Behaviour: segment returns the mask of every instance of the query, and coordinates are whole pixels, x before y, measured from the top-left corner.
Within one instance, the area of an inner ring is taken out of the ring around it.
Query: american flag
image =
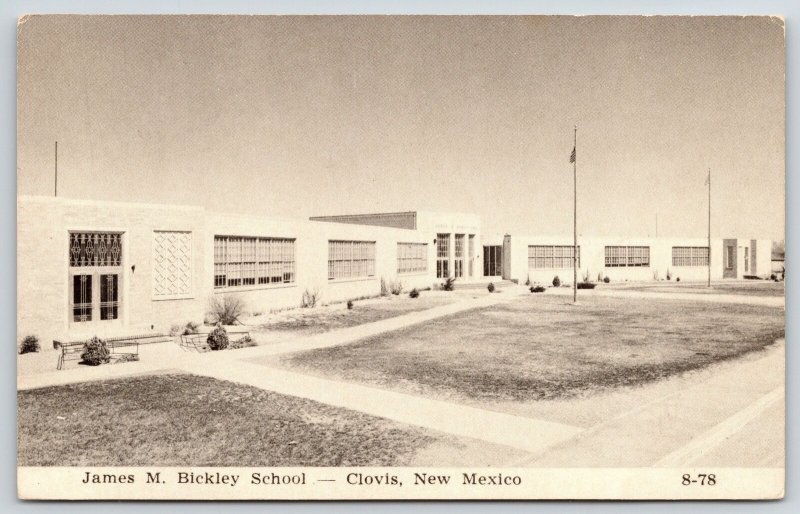
[[[574,163],[576,160],[576,148],[574,147],[571,154],[569,163]]]

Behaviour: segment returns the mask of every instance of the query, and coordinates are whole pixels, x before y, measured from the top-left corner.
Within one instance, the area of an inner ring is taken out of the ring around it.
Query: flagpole
[[[708,240],[708,272],[707,287],[710,288],[711,286],[711,239],[710,235],[711,223],[711,170],[709,166],[708,171],[708,230],[707,234]]]
[[[573,303],[577,303],[577,218],[577,139],[577,124],[574,127],[574,150],[573,150],[575,157],[573,161],[574,181],[573,231]]]

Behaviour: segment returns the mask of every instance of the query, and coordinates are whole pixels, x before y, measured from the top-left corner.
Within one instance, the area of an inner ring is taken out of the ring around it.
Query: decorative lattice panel
[[[191,294],[192,270],[192,232],[158,231],[154,233],[153,296],[178,296]]]

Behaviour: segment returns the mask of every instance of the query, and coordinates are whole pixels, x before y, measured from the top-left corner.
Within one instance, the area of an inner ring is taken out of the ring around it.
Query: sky
[[[707,171],[712,173],[712,236],[784,239],[785,168],[784,29],[781,19],[758,17],[458,17],[64,16],[27,18],[18,28],[18,194],[54,195],[54,142],[58,141],[58,196],[75,198],[198,205],[214,210],[280,217],[415,210],[469,212],[481,215],[484,233],[568,235],[572,232],[573,168],[569,161],[577,125],[578,233],[589,236],[706,236],[708,208]]]

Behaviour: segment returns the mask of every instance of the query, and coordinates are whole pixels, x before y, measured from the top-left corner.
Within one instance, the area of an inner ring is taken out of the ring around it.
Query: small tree
[[[302,296],[301,303],[301,308],[314,308],[319,300],[319,293],[317,289],[311,290],[305,289]]]
[[[110,362],[110,354],[105,341],[95,336],[93,338],[85,343],[81,357],[83,362],[88,365],[95,366]]]
[[[553,279],[552,283],[553,287],[559,287],[561,286],[561,282],[560,278],[556,275]]]
[[[489,293],[493,293],[495,291],[495,287],[493,283],[491,282],[490,282],[487,287]]]
[[[209,334],[207,338],[207,343],[210,349],[215,351],[222,350],[226,349],[229,344],[229,339],[226,331],[224,327],[218,324]]]

